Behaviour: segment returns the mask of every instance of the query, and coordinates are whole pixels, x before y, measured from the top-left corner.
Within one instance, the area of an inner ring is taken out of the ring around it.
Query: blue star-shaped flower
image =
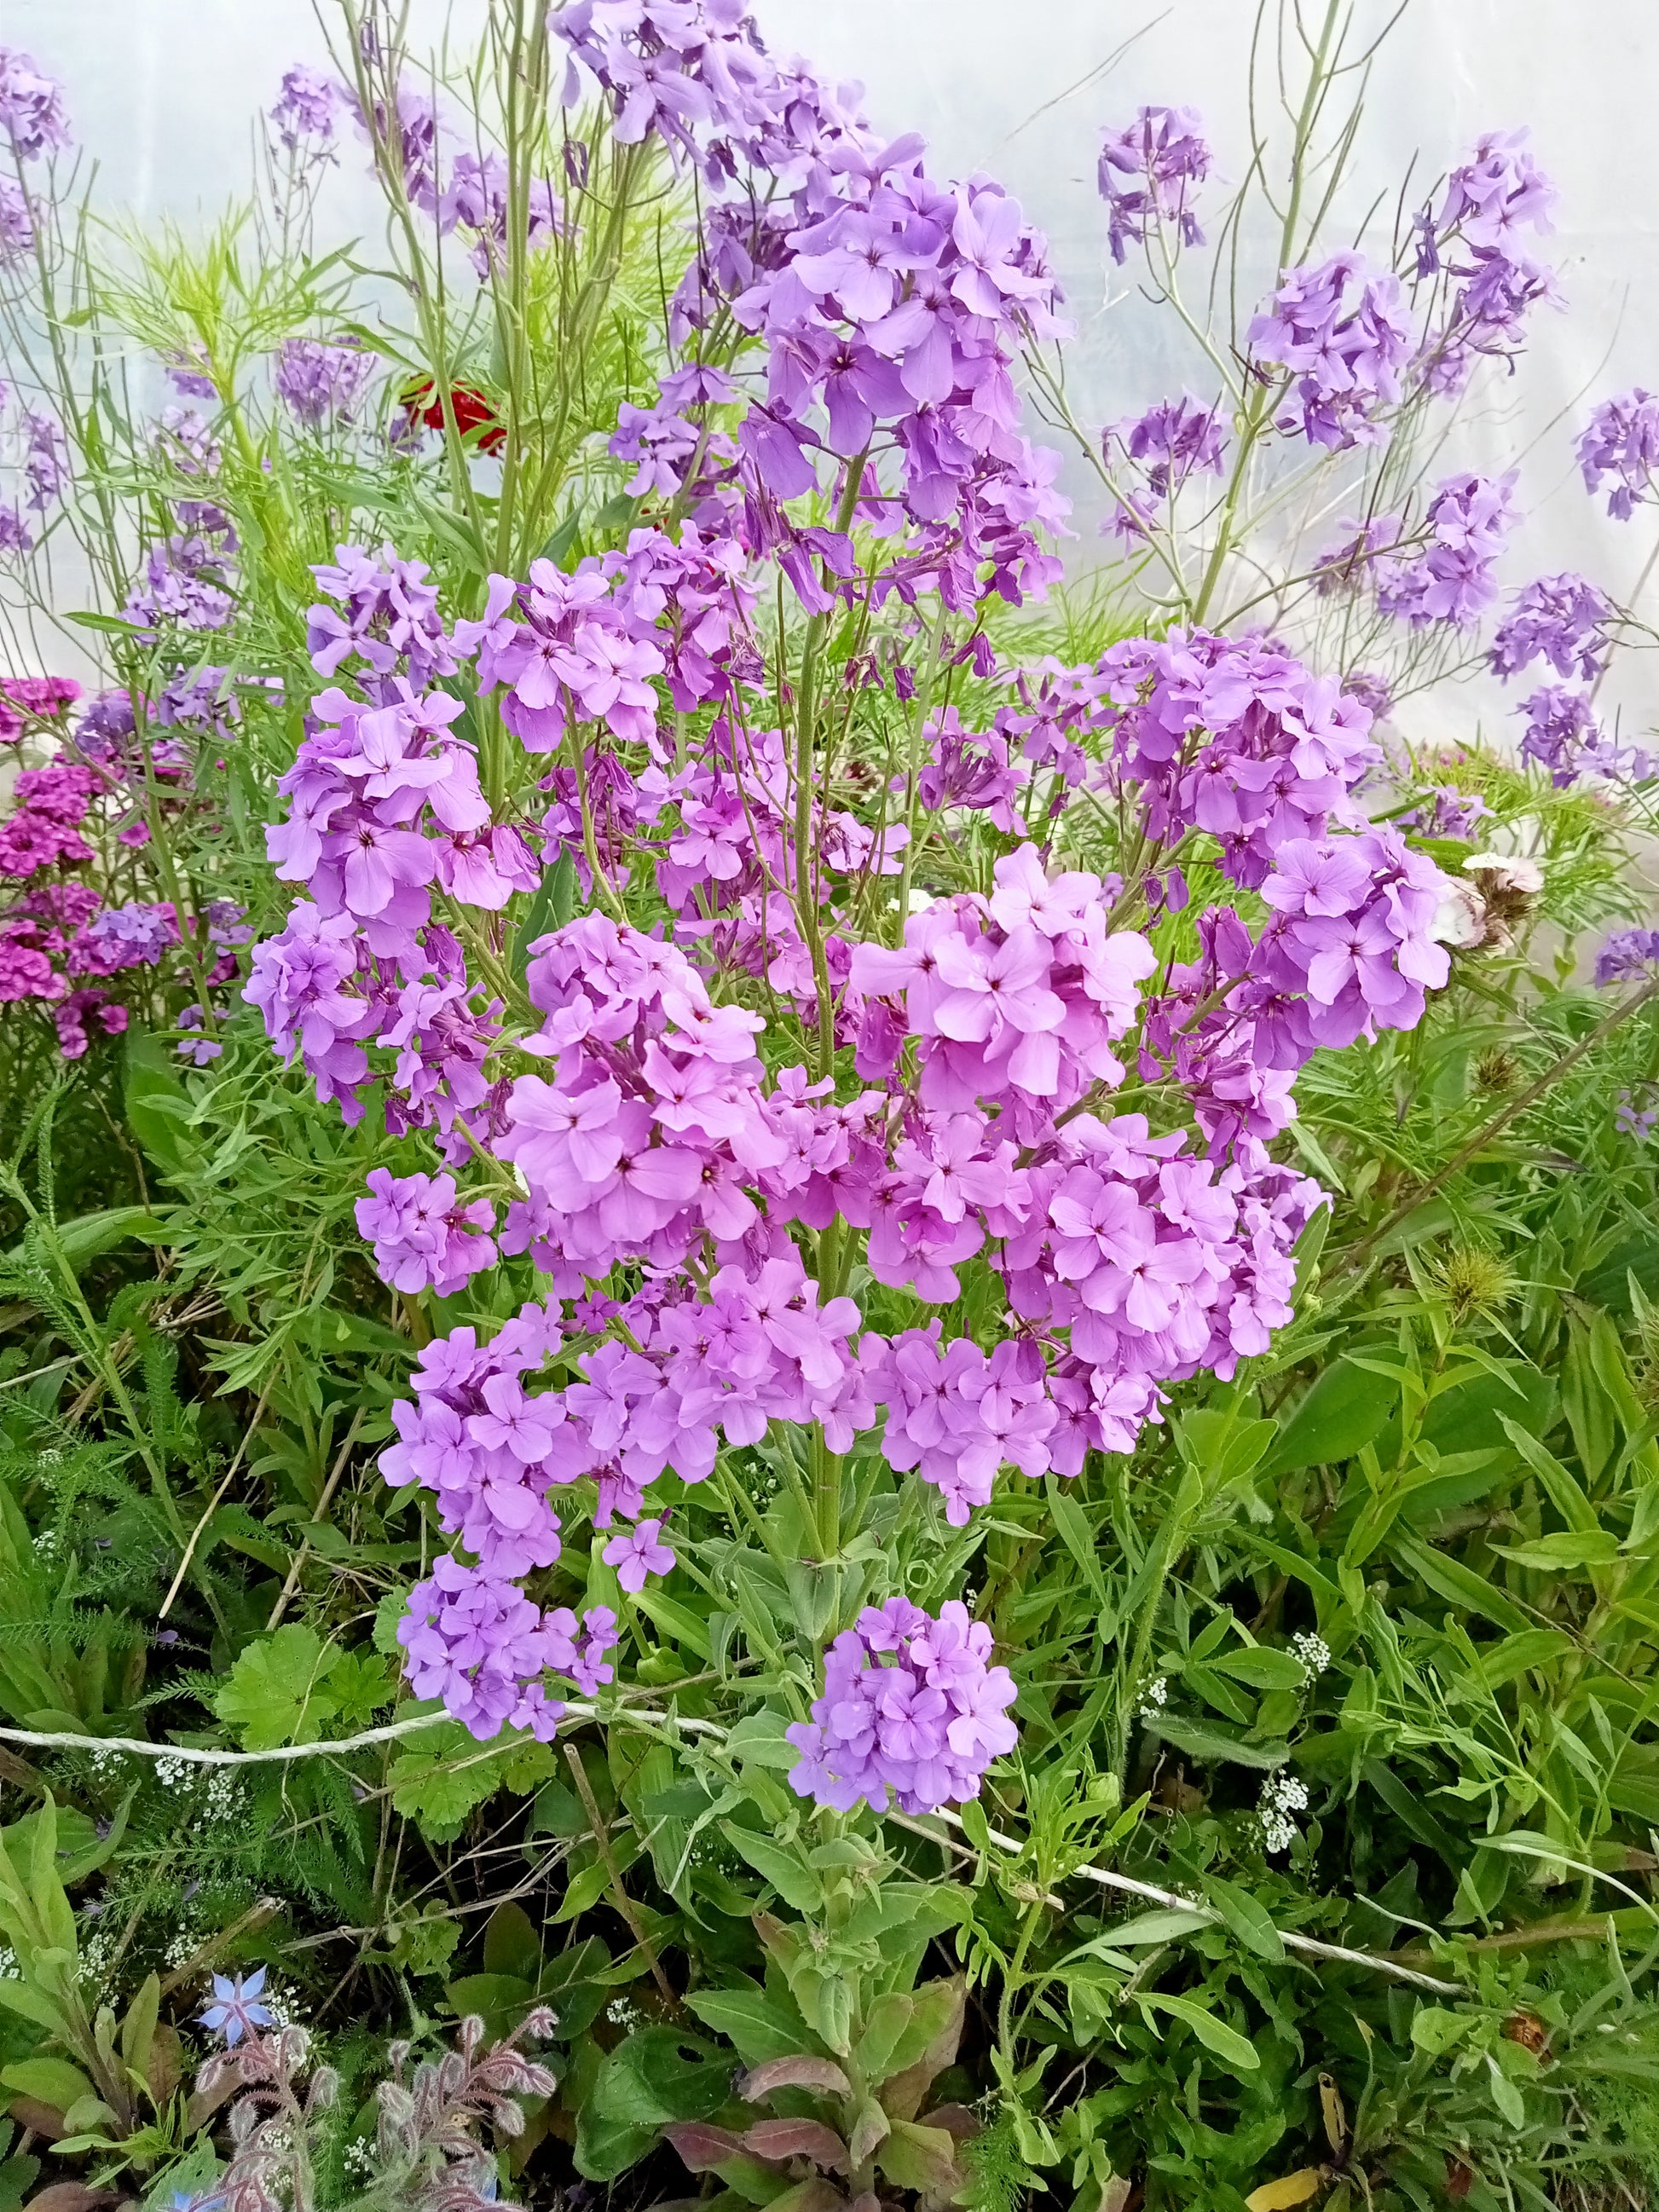
[[[222,2033],[228,2047],[234,2047],[244,2034],[270,2024],[273,2017],[267,2007],[257,2002],[265,1986],[266,1969],[263,1966],[247,1977],[229,1978],[216,1974],[212,1977],[214,2002],[198,2017],[201,2024],[216,2033]]]

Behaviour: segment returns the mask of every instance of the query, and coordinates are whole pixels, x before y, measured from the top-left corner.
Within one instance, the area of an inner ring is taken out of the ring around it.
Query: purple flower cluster
[[[1612,766],[1612,757],[1588,693],[1563,685],[1544,685],[1521,703],[1517,710],[1526,720],[1519,750],[1522,758],[1547,770],[1557,788],[1569,787],[1589,768]]]
[[[884,1811],[891,1792],[901,1811],[914,1816],[978,1796],[981,1776],[993,1759],[1013,1747],[1018,1732],[1007,1712],[1017,1692],[1006,1667],[988,1665],[994,1646],[990,1629],[971,1620],[960,1601],[947,1601],[937,1619],[899,1596],[861,1612],[855,1627],[839,1635],[825,1655],[825,1691],[811,1707],[811,1722],[791,1724],[785,1735],[801,1757],[787,1778],[797,1794],[845,1812],[862,1802]]]
[[[1416,554],[1377,562],[1377,607],[1417,629],[1441,623],[1463,628],[1474,626],[1498,596],[1494,571],[1516,517],[1510,499],[1515,471],[1498,478],[1471,474],[1445,480],[1429,503],[1423,528],[1428,542]]]
[[[144,904],[137,902],[103,909],[79,933],[74,944],[75,965],[82,973],[103,976],[137,966],[159,967],[166,951],[180,942],[176,915],[171,903]]]
[[[605,1607],[588,1609],[579,1622],[568,1607],[544,1613],[512,1584],[441,1555],[429,1578],[416,1586],[397,1632],[416,1696],[437,1698],[480,1740],[493,1739],[503,1725],[528,1730],[537,1741],[551,1741],[565,1710],[561,1701],[548,1698],[543,1676],[549,1671],[565,1674],[587,1696],[612,1676],[604,1655],[617,1640],[615,1616]]]
[[[574,1295],[583,1275],[601,1279],[620,1257],[648,1256],[656,1267],[676,1265],[706,1231],[726,1243],[743,1237],[760,1218],[743,1185],[786,1158],[785,1140],[764,1112],[752,1041],[763,1020],[734,1006],[714,1006],[703,980],[680,951],[592,915],[538,942],[527,967],[526,989],[544,1018],[540,1033],[524,1042],[556,1063],[556,1084],[526,1074],[514,1081],[506,1108],[508,1127],[495,1147],[525,1177],[530,1197],[510,1207],[502,1243],[508,1252],[533,1248],[562,1290]]]
[[[1553,273],[1515,249],[1520,232],[1547,233],[1557,192],[1525,148],[1525,132],[1483,136],[1468,161],[1452,171],[1437,209],[1426,209],[1416,220],[1419,277],[1432,276],[1444,268],[1458,283],[1442,325],[1425,338],[1415,367],[1426,389],[1441,397],[1455,398],[1463,391],[1476,364],[1483,356],[1512,360],[1523,341],[1525,318],[1540,303],[1559,304],[1559,294]]]
[[[1423,1018],[1425,993],[1445,984],[1449,957],[1433,933],[1444,882],[1438,870],[1391,830],[1381,830],[1328,842],[1291,840],[1281,846],[1261,896],[1275,914],[1258,947],[1265,979],[1302,1000],[1301,1016],[1290,1021],[1290,1047],[1302,1058],[1314,1047],[1344,1047],[1377,1029],[1410,1029]]]
[[[1267,305],[1249,325],[1248,338],[1256,362],[1289,373],[1292,403],[1276,416],[1277,426],[1333,451],[1387,442],[1389,429],[1378,415],[1401,398],[1401,378],[1413,340],[1397,277],[1374,269],[1358,253],[1342,252],[1322,264],[1286,271]]]
[[[269,112],[279,142],[287,153],[307,166],[330,158],[335,136],[336,115],[345,97],[343,88],[334,81],[303,64],[295,64],[283,75],[278,100]]]
[[[299,337],[285,340],[278,349],[273,380],[276,394],[300,424],[315,431],[352,422],[376,366],[376,357],[355,338],[335,343]]]
[[[911,556],[912,575],[935,574],[954,605],[976,599],[988,563],[994,588],[1008,598],[1042,588],[1058,569],[1039,546],[1032,526],[1058,526],[1066,509],[1051,487],[1054,464],[1020,435],[1012,358],[1028,336],[1053,332],[1057,293],[1042,240],[1024,223],[1018,205],[985,177],[946,188],[927,176],[916,138],[885,143],[803,70],[780,71],[725,0],[641,14],[612,0],[581,0],[561,11],[555,26],[610,97],[624,143],[656,131],[724,185],[742,160],[763,173],[753,198],[725,200],[708,212],[701,250],[672,304],[669,325],[676,346],[728,316],[766,347],[767,392],[737,426],[737,460],[726,464],[702,430],[711,395],[676,386],[672,415],[623,425],[659,491],[695,461],[698,473],[678,486],[700,522],[740,511],[750,546],[775,554],[810,608],[828,605],[833,585],[813,572],[815,554],[833,579],[850,576],[850,548],[833,532],[797,530],[779,505],[821,489],[820,467],[856,463],[869,512],[916,523],[925,541]],[[890,495],[869,453],[873,441],[898,455],[897,485]]]
[[[367,1178],[370,1196],[356,1202],[355,1211],[359,1234],[371,1245],[376,1271],[389,1286],[410,1295],[430,1288],[440,1298],[453,1295],[474,1274],[495,1264],[494,1206],[488,1199],[461,1201],[453,1176],[419,1173],[400,1177],[378,1167]]]
[[[495,909],[504,905],[514,887],[533,889],[538,877],[522,839],[512,830],[489,828],[490,811],[479,788],[474,748],[450,728],[463,711],[460,701],[441,690],[418,696],[403,678],[382,684],[383,704],[367,707],[339,689],[326,690],[313,702],[313,728],[276,787],[289,801],[288,818],[266,832],[267,854],[280,880],[303,883],[323,915],[350,917],[377,955],[407,956],[430,915],[429,885],[435,880],[461,902]]]
[[[1597,955],[1594,974],[1595,983],[1601,988],[1617,981],[1650,981],[1659,964],[1659,930],[1631,928],[1612,933]]]
[[[1516,592],[1513,611],[1496,631],[1488,660],[1494,672],[1507,679],[1541,657],[1563,678],[1591,680],[1602,672],[1609,647],[1603,627],[1616,611],[1604,594],[1581,575],[1567,573],[1534,580]]]
[[[867,1079],[889,1076],[907,1034],[918,1039],[922,1104],[948,1115],[1000,1104],[1022,1139],[1036,1134],[1053,1115],[1073,1106],[1097,1083],[1114,1086],[1122,1079],[1122,1065],[1110,1048],[1134,1023],[1140,983],[1158,964],[1151,945],[1136,932],[1108,929],[1108,902],[1100,879],[1080,872],[1048,879],[1033,847],[996,862],[991,897],[963,896],[909,918],[899,951],[864,943],[854,948],[853,987],[871,1001],[860,1036],[859,1072]]]
[[[1144,474],[1147,491],[1155,501],[1170,498],[1195,472],[1220,473],[1224,468],[1224,423],[1220,407],[1205,408],[1189,392],[1178,401],[1160,403],[1135,421],[1118,425],[1107,437],[1109,460],[1110,445],[1115,441],[1131,463]]]
[[[1577,452],[1586,489],[1595,493],[1605,478],[1613,479],[1606,511],[1615,519],[1628,520],[1638,504],[1650,503],[1656,496],[1655,471],[1659,466],[1659,398],[1640,387],[1597,405],[1577,441]]]
[[[1194,191],[1208,175],[1213,157],[1201,134],[1200,118],[1192,110],[1143,106],[1132,125],[1103,133],[1097,172],[1098,191],[1109,210],[1109,245],[1114,261],[1123,264],[1127,242],[1144,243],[1148,224],[1176,227],[1181,245],[1197,246],[1205,241],[1191,203]]]
[[[1021,348],[1058,327],[1043,245],[988,179],[938,183],[915,139],[882,143],[845,99],[765,55],[736,0],[570,0],[553,26],[600,87],[621,144],[663,138],[706,201],[655,405],[624,410],[611,447],[663,518],[605,556],[489,579],[477,617],[447,624],[423,566],[347,545],[322,569],[307,640],[319,677],[269,854],[301,896],[246,984],[271,1036],[354,1120],[379,1077],[392,1135],[432,1127],[448,1174],[374,1172],[357,1219],[386,1281],[449,1297],[500,1253],[538,1272],[538,1296],[486,1340],[463,1327],[423,1347],[382,1472],[426,1491],[457,1550],[415,1594],[401,1632],[412,1681],[487,1737],[506,1725],[551,1735],[561,1674],[588,1692],[611,1676],[611,1616],[544,1611],[519,1583],[557,1565],[571,1519],[629,1599],[696,1565],[678,1486],[734,1477],[800,1432],[930,1486],[957,1526],[991,1499],[1000,1471],[1075,1476],[1091,1453],[1129,1451],[1177,1382],[1259,1355],[1290,1317],[1297,1243],[1325,1194],[1266,1150],[1293,1115],[1295,1075],[1315,1049],[1413,1024],[1449,964],[1435,933],[1445,879],[1354,799],[1376,756],[1364,702],[1264,637],[1129,639],[1089,667],[1018,672],[987,728],[922,690],[925,638],[981,684],[1006,678],[977,611],[1042,586],[1060,517],[1052,462],[1023,437],[1013,373]],[[974,1795],[988,1762],[1012,1746],[1012,1685],[959,1603],[933,1618],[896,1597],[835,1641],[793,1781],[827,1803],[927,1809]],[[1287,276],[1255,336],[1304,434],[1336,450],[1381,440],[1410,346],[1395,281],[1350,257]],[[1459,622],[1486,595],[1504,486],[1442,486],[1421,557],[1396,526],[1364,552],[1406,613]],[[814,695],[854,720],[879,689],[915,714],[900,775],[869,748],[801,744],[806,698],[773,677],[755,610],[784,579],[823,634],[867,637]],[[487,282],[507,236],[500,165],[447,150],[428,103],[367,118],[438,226],[471,236]],[[1152,110],[1107,147],[1114,242],[1197,234],[1190,196],[1210,164],[1188,118]],[[1112,434],[1144,502],[1225,465],[1221,412],[1184,395]],[[1125,822],[1121,878],[1050,866],[1048,823],[1076,793]],[[975,812],[985,866],[892,910],[917,824],[943,848]],[[1185,964],[1153,945],[1216,858],[1267,917],[1198,912]],[[474,688],[531,760],[488,802],[459,701]],[[599,910],[535,934],[506,910],[571,878]],[[1471,253],[1516,222],[1474,178],[1451,226]],[[516,1182],[501,1218],[456,1185],[475,1151]],[[910,1326],[870,1329],[845,1285],[873,1280]],[[1559,638],[1540,599],[1503,648],[1534,657]],[[990,1280],[995,1318],[969,1336],[952,1310]],[[1159,1102],[1150,1114],[1112,1110],[1129,1071]],[[552,195],[529,210],[532,244],[564,219]]]
[[[142,580],[134,582],[123,613],[145,641],[153,641],[159,629],[167,626],[196,632],[219,630],[229,624],[235,605],[231,589],[233,564],[238,548],[234,530],[218,507],[196,501],[180,508],[181,521],[188,513],[191,525],[149,550]]]
[[[61,83],[42,73],[31,57],[10,47],[0,47],[0,124],[16,161],[26,162],[67,148],[72,143]]]
[[[1377,758],[1368,707],[1331,679],[1316,678],[1292,654],[1264,639],[1230,640],[1200,631],[1158,643],[1139,639],[1112,647],[1079,685],[1076,712],[1109,736],[1108,785],[1127,789],[1144,813],[1149,835],[1172,848],[1194,829],[1219,841],[1223,869],[1232,880],[1255,889],[1267,878],[1277,848],[1288,838],[1321,838],[1332,822],[1352,828],[1360,819],[1350,793]]]
[[[416,1481],[436,1496],[441,1525],[460,1538],[485,1575],[495,1581],[510,1581],[558,1559],[560,1522],[545,1497],[551,1484],[570,1482],[580,1469],[560,1432],[567,1419],[563,1395],[555,1390],[532,1395],[524,1385],[562,1341],[562,1325],[549,1310],[530,1304],[482,1348],[472,1328],[462,1328],[428,1344],[412,1377],[416,1398],[394,1404],[393,1419],[399,1440],[381,1455],[381,1469],[394,1486]]]

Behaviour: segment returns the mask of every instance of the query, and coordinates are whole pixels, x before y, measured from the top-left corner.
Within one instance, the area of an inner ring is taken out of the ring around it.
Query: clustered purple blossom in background
[[[270,112],[270,120],[276,124],[278,141],[288,154],[307,164],[330,158],[336,134],[336,115],[346,101],[343,88],[335,81],[303,64],[295,64],[284,74],[278,100]]]
[[[1384,556],[1376,562],[1378,609],[1419,630],[1436,623],[1466,629],[1474,626],[1498,599],[1496,568],[1516,517],[1510,497],[1516,477],[1513,471],[1499,479],[1472,473],[1445,480],[1428,504],[1423,530],[1427,544],[1413,557]]]
[[[299,423],[313,431],[351,422],[377,367],[376,356],[352,338],[336,343],[303,338],[289,338],[279,347],[273,381],[276,395]]]
[[[1290,404],[1275,418],[1281,430],[1295,431],[1328,450],[1386,442],[1389,432],[1378,416],[1401,399],[1402,372],[1411,352],[1412,331],[1395,276],[1373,268],[1358,253],[1343,252],[1320,265],[1286,271],[1266,307],[1249,325],[1248,338],[1256,362],[1285,369],[1291,377]]]
[[[1659,399],[1640,386],[1597,405],[1577,443],[1577,454],[1586,489],[1594,494],[1608,477],[1613,481],[1606,511],[1615,519],[1628,520],[1638,504],[1652,503],[1656,497],[1655,469],[1659,467]]]
[[[1196,246],[1205,242],[1192,203],[1193,191],[1209,173],[1213,156],[1201,135],[1201,119],[1190,109],[1145,106],[1132,125],[1103,134],[1098,164],[1098,188],[1109,212],[1109,244],[1115,261],[1122,264],[1127,243],[1145,243],[1148,226],[1175,225],[1180,245]]]

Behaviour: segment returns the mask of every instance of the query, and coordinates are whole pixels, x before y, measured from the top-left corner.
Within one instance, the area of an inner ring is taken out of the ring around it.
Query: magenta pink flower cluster
[[[797,1794],[842,1811],[863,1802],[884,1811],[890,1791],[902,1812],[914,1815],[978,1796],[981,1774],[995,1758],[1014,1747],[1018,1732],[1007,1712],[1017,1693],[1006,1668],[989,1665],[992,1634],[957,1601],[946,1601],[937,1620],[900,1596],[861,1612],[855,1628],[838,1635],[825,1655],[825,1692],[811,1706],[812,1721],[789,1726],[786,1736],[802,1756],[788,1778]]]
[[[1091,665],[1001,671],[977,621],[987,595],[1018,599],[1051,574],[1049,463],[1023,439],[1010,371],[1017,348],[1055,327],[1043,246],[994,184],[936,184],[915,140],[882,143],[843,100],[760,52],[735,1],[575,0],[556,26],[602,87],[624,144],[659,133],[710,195],[673,312],[659,404],[625,411],[612,447],[663,514],[611,554],[490,580],[482,614],[447,625],[422,564],[342,546],[307,631],[321,678],[269,852],[301,896],[247,983],[272,1039],[355,1121],[377,1088],[392,1138],[430,1131],[446,1172],[377,1167],[357,1212],[381,1277],[410,1299],[452,1298],[499,1258],[539,1296],[494,1332],[452,1316],[421,1354],[383,1471],[426,1491],[459,1551],[415,1592],[403,1631],[413,1681],[487,1736],[506,1724],[551,1733],[550,1673],[592,1692],[620,1624],[536,1601],[579,1530],[592,1593],[650,1603],[653,1582],[700,1569],[703,1522],[795,1449],[918,1482],[937,1536],[986,1506],[1001,1474],[1075,1476],[1091,1453],[1128,1453],[1180,1382],[1259,1355],[1290,1316],[1297,1243],[1325,1194],[1271,1154],[1310,1054],[1415,1023],[1448,964],[1434,932],[1443,880],[1399,831],[1370,827],[1355,794],[1377,756],[1362,700],[1264,636],[1126,641]],[[896,1597],[833,1644],[795,1784],[827,1802],[927,1808],[969,1796],[1013,1736],[1011,1683],[958,1601],[934,1617]],[[1367,437],[1406,357],[1392,290],[1351,264],[1279,301],[1285,373],[1333,443]],[[1188,222],[1187,191],[1208,163],[1182,118],[1142,118],[1141,149],[1121,149],[1121,223]],[[1160,496],[1222,462],[1220,416],[1185,399],[1125,434],[1128,460]],[[817,641],[856,617],[820,672],[818,744],[803,749],[797,668],[784,689],[755,623],[786,580]],[[1459,480],[1431,513],[1431,544],[1489,556],[1480,483]],[[1064,865],[1072,804],[1120,823],[1120,874]],[[440,203],[430,111],[400,113],[411,191]],[[470,735],[498,717],[517,744],[491,804]],[[1241,899],[1182,921],[1195,868],[1217,862]],[[826,726],[869,710],[899,738],[836,755]],[[987,728],[944,685],[1006,683]],[[526,921],[574,876],[582,914]],[[1480,586],[1446,571],[1449,621]]]
[[[101,695],[88,702],[71,729],[65,712],[80,696],[79,686],[64,678],[8,678],[1,702],[12,716],[14,739],[46,735],[58,748],[45,765],[22,769],[11,783],[12,810],[0,823],[0,884],[15,886],[0,913],[0,1004],[34,1001],[50,1007],[65,1059],[82,1057],[95,1035],[118,1036],[128,1027],[129,1009],[108,988],[112,977],[162,969],[181,941],[179,918],[170,901],[141,895],[150,885],[136,860],[150,837],[147,814],[156,804],[177,810],[191,794],[189,765],[173,738],[155,737],[138,745],[131,697],[125,692]],[[222,985],[237,972],[235,949],[246,938],[239,907],[210,901],[198,920],[212,951],[207,981]],[[219,1048],[206,1040],[193,1048],[193,1057]],[[84,878],[94,869],[101,873],[102,889]]]

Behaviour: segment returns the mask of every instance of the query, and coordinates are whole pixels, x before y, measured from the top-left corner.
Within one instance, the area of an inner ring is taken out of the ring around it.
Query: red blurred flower
[[[499,453],[505,441],[505,432],[486,397],[474,389],[459,385],[452,387],[448,398],[457,428],[464,436],[477,430],[482,432],[477,441],[479,450],[487,453]],[[401,402],[412,424],[416,420],[441,433],[446,427],[444,403],[432,379],[422,379],[405,388]]]

